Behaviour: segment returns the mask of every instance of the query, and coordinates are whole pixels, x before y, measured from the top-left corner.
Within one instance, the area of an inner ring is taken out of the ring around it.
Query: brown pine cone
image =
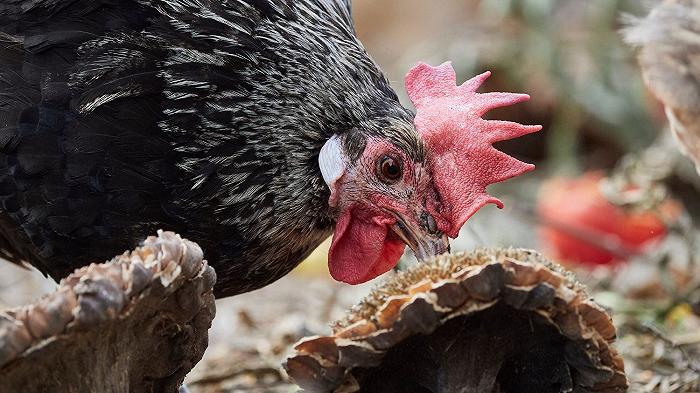
[[[177,392],[185,376],[201,358],[207,346],[208,330],[215,313],[213,286],[217,276],[206,262],[198,245],[170,232],[159,232],[158,237],[149,237],[141,247],[101,264],[94,264],[80,269],[63,280],[57,290],[31,305],[0,312],[0,392],[72,392],[79,393],[102,392],[126,393],[153,392]]]
[[[295,345],[296,352],[285,364],[286,371],[307,392],[535,392],[539,393],[569,391],[584,392],[622,392],[627,390],[623,361],[611,345],[615,338],[615,329],[607,313],[590,299],[585,290],[561,267],[528,250],[509,249],[505,250],[481,250],[468,254],[445,255],[427,264],[418,265],[398,275],[376,290],[349,312],[346,318],[336,323],[333,335],[324,337],[310,337]]]

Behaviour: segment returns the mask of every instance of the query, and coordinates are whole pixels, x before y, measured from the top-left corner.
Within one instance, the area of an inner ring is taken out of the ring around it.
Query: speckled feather
[[[344,139],[361,153],[367,135],[383,136],[413,157],[422,157],[422,145],[412,124],[412,114],[401,107],[389,84],[354,35],[348,2],[340,0],[105,0],[9,0],[0,5],[0,245],[4,258],[28,262],[57,279],[88,263],[106,259],[129,248],[160,228],[177,232],[201,245],[218,276],[216,296],[228,296],[264,286],[288,273],[332,231],[333,217],[327,205],[328,192],[317,166],[318,151],[331,134],[351,132],[355,137]]]
[[[664,104],[671,130],[681,151],[694,161],[699,174],[700,172],[700,0],[667,0],[653,3],[654,7],[645,18],[627,16],[624,21],[627,25],[623,31],[627,42],[639,48],[638,59],[645,82],[652,93]]]

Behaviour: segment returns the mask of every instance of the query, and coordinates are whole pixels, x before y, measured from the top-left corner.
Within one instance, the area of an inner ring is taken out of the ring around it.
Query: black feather
[[[354,35],[349,0],[9,0],[0,4],[0,252],[0,257],[28,262],[58,279],[80,266],[105,259],[130,248],[157,229],[173,230],[199,243],[218,274],[216,296],[231,295],[263,286],[285,275],[331,233],[333,220],[327,205],[328,193],[316,165],[319,149],[331,135],[351,130],[386,135],[398,146],[412,149],[419,143],[411,125],[412,115],[400,106],[394,92]]]

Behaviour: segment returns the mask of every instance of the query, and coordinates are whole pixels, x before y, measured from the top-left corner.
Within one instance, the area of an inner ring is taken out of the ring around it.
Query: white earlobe
[[[325,143],[320,152],[319,157],[319,166],[324,180],[330,189],[333,195],[335,192],[335,182],[342,177],[345,171],[345,166],[340,139],[336,134]]]

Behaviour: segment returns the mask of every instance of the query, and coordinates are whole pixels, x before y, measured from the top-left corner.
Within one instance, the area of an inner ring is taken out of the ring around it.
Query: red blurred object
[[[540,221],[539,235],[543,244],[554,257],[565,262],[573,262],[589,265],[616,264],[644,251],[647,246],[662,239],[667,234],[667,228],[662,217],[672,219],[678,216],[680,209],[679,205],[671,200],[664,203],[657,211],[633,212],[612,204],[602,195],[599,184],[604,175],[598,172],[589,172],[575,179],[555,178],[546,181],[542,186],[537,207],[537,214]]]

